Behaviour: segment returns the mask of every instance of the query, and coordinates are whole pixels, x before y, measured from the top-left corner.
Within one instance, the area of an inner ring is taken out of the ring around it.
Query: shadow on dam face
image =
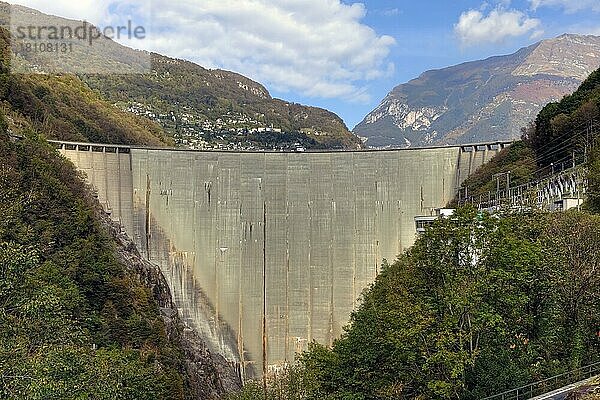
[[[240,364],[245,377],[255,377],[289,363],[313,340],[330,346],[341,333],[363,290],[374,281],[383,259],[392,261],[415,241],[414,216],[430,215],[453,198],[464,179],[504,147],[505,143],[384,151],[282,153],[268,152],[245,153],[188,151],[54,142],[61,152],[86,174],[103,206],[134,240],[141,253],[160,266],[170,285],[176,303],[187,324],[208,339],[213,350]]]

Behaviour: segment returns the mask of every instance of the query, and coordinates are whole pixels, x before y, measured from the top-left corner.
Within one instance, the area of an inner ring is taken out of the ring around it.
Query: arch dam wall
[[[61,153],[86,174],[103,206],[134,240],[142,254],[160,266],[170,285],[181,314],[188,324],[210,340],[212,348],[240,365],[246,377],[256,376],[289,362],[312,341],[329,344],[338,337],[360,299],[361,292],[373,282],[384,259],[392,261],[414,242],[416,233],[414,219],[418,215],[429,215],[452,199],[463,180],[504,147],[506,143],[385,151],[280,153],[270,152],[251,153],[207,152],[54,142]]]

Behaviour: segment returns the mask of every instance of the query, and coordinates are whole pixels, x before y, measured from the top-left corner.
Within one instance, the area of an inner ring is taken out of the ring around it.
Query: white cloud
[[[366,81],[384,76],[393,68],[386,60],[395,41],[392,37],[379,35],[362,21],[366,13],[365,6],[357,3],[348,5],[338,0],[179,0],[154,4],[149,37],[140,45],[145,49],[194,61],[206,67],[229,69],[243,74],[282,91],[293,91],[309,96],[329,98],[341,98],[367,101],[367,95],[362,87]],[[71,0],[15,0],[22,4],[48,12],[98,23],[109,23],[119,17],[114,11],[115,4],[128,5],[137,0],[79,0],[75,3]]]
[[[600,2],[597,0],[529,0],[532,9],[536,10],[541,7],[559,7],[564,8],[565,11],[571,13],[580,11],[585,10],[590,10],[600,12]]]
[[[532,36],[539,36],[541,32],[539,28],[541,23],[538,19],[530,18],[522,12],[515,10],[506,10],[502,8],[495,8],[486,15],[482,11],[476,10],[470,10],[462,13],[458,21],[454,27],[455,32],[463,45],[470,46],[487,43],[498,43],[510,37],[516,37],[528,34],[532,34]]]

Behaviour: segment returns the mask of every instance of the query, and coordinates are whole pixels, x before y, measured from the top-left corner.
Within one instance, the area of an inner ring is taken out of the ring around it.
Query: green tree
[[[600,286],[597,274],[597,263],[600,258],[598,217],[577,213],[492,216],[466,207],[450,218],[439,220],[420,237],[412,248],[391,265],[386,265],[373,286],[365,293],[360,307],[353,315],[347,331],[330,350],[315,344],[299,360],[305,377],[309,376],[310,389],[304,398],[347,399],[425,399],[480,398],[599,360],[598,316]]]
[[[118,260],[114,242],[98,219],[98,208],[73,166],[59,156],[44,140],[28,131],[24,140],[10,141],[6,133],[0,133],[0,263],[0,398],[13,399],[183,399],[186,381],[181,344],[169,336],[150,289],[138,275],[141,271],[129,270]]]

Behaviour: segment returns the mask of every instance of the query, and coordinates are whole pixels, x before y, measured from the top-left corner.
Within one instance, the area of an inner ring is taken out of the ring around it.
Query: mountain
[[[132,144],[155,146],[165,146],[173,143],[172,139],[167,138],[161,127],[149,120],[123,112],[101,98],[75,76],[23,75],[13,75],[8,72],[4,59],[0,68],[0,106],[5,113],[9,129],[12,133],[20,134],[24,131],[33,131],[42,132],[47,138],[72,141],[89,141],[99,143]],[[0,31],[0,47],[7,42],[6,31]]]
[[[231,148],[231,143],[238,143],[239,148],[257,147],[262,148],[289,147],[299,143],[308,148],[360,148],[360,140],[349,131],[340,117],[324,109],[296,104],[273,98],[264,86],[236,73],[220,70],[209,70],[190,62],[152,54],[152,73],[141,75],[83,75],[82,80],[122,109],[151,119],[158,123],[180,144],[199,147],[225,146]]]
[[[74,74],[24,74],[14,73],[15,63],[20,59],[12,51],[19,42],[11,39],[8,27],[9,5],[0,1],[0,110],[5,114],[8,130],[14,134],[23,134],[28,131],[36,131],[42,133],[48,138],[73,141],[88,141],[104,143],[150,145],[148,146],[161,146],[173,144],[173,140],[167,137],[161,126],[145,118],[120,110],[91,89]]]
[[[515,139],[519,137],[521,128],[527,126],[546,103],[559,100],[576,89],[586,77],[600,65],[600,37],[565,34],[553,39],[545,40],[506,56],[499,56],[423,73],[420,77],[393,89],[375,110],[370,113],[353,131],[358,136],[368,138],[367,145],[373,147],[397,146],[402,147],[467,143]]]
[[[75,75],[96,95],[120,110],[156,124],[179,145],[195,148],[221,148],[238,149],[261,148],[287,148],[299,145],[308,148],[359,148],[362,142],[350,132],[340,117],[324,109],[296,104],[273,98],[263,85],[234,72],[206,69],[194,63],[136,50],[123,46],[105,37],[97,38],[91,46],[88,41],[70,37],[62,38],[57,42],[69,49],[64,52],[27,51],[26,43],[41,44],[39,38],[20,37],[18,27],[68,27],[72,29],[83,26],[83,22],[52,16],[24,7],[0,3],[0,17],[4,26],[13,28],[14,35],[12,65],[17,70]],[[93,33],[95,28],[89,25],[84,26]]]

